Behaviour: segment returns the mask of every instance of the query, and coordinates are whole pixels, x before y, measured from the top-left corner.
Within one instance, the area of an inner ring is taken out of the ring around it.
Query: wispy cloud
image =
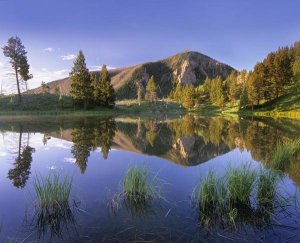
[[[72,54],[69,54],[61,56],[62,60],[68,60],[66,61],[72,60],[76,58],[76,55]]]
[[[74,158],[64,158],[64,162],[71,163],[76,163],[76,159]]]
[[[69,72],[69,70],[68,69],[54,70],[49,70],[46,68],[39,69],[33,68],[31,70],[34,78],[31,80],[30,81],[30,87],[28,88],[34,88],[40,86],[42,81],[47,82],[45,83],[52,81],[64,78],[68,76]]]
[[[0,63],[0,67],[3,67],[4,65],[1,61]]]
[[[48,47],[43,50],[46,52],[53,52],[54,50],[54,48],[50,47]]]
[[[102,69],[102,65],[92,65],[94,66],[90,66],[88,67],[90,71],[98,71]],[[118,67],[108,66],[107,67],[108,70],[116,69]]]

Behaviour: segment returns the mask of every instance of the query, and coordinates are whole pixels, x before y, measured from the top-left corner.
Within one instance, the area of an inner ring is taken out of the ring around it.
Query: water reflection
[[[235,117],[200,117],[187,115],[179,119],[162,121],[154,118],[150,120],[133,119],[93,118],[95,117],[70,119],[59,118],[55,121],[48,121],[47,126],[39,128],[34,121],[23,122],[15,121],[7,123],[0,123],[0,129],[9,131],[13,127],[19,127],[20,141],[23,133],[39,132],[44,134],[44,144],[53,136],[73,142],[71,152],[81,172],[85,172],[91,152],[99,148],[104,159],[107,159],[111,148],[143,154],[154,155],[184,166],[191,166],[199,164],[237,148],[243,151],[250,151],[253,159],[264,163],[268,165],[272,159],[273,154],[279,141],[295,138],[300,135],[300,125],[291,121],[279,122],[275,123],[271,120],[251,120]],[[23,177],[18,184],[23,185],[30,173],[30,159],[34,149],[30,146],[24,146],[20,143],[15,165],[16,169],[12,169],[9,176],[11,178]],[[300,184],[299,173],[294,172],[300,170],[299,159],[295,158],[285,170]]]
[[[31,173],[46,173],[53,169],[62,170],[70,175],[75,174],[75,188],[83,199],[82,208],[87,214],[83,215],[72,215],[76,209],[66,203],[50,210],[37,210],[32,226],[41,238],[50,235],[61,237],[65,235],[64,229],[68,230],[77,221],[82,227],[80,235],[88,235],[91,231],[100,238],[90,238],[103,240],[103,235],[110,235],[121,240],[127,239],[136,240],[135,236],[143,234],[145,240],[158,239],[175,240],[179,238],[188,241],[206,240],[210,238],[201,231],[213,221],[212,228],[227,228],[228,222],[233,219],[237,229],[245,227],[250,230],[255,228],[262,232],[272,224],[272,214],[278,214],[278,209],[275,205],[276,200],[272,194],[267,201],[257,200],[257,205],[240,208],[238,204],[233,206],[239,213],[237,218],[234,211],[228,211],[221,220],[199,212],[191,210],[189,196],[196,181],[211,165],[218,172],[225,168],[227,161],[238,165],[243,158],[257,165],[254,159],[267,167],[273,168],[271,163],[278,143],[282,141],[291,141],[300,136],[300,124],[291,120],[279,121],[233,117],[200,117],[186,114],[186,116],[171,120],[162,120],[154,117],[150,119],[121,117],[112,118],[84,117],[24,119],[0,120],[0,129],[3,135],[4,146],[0,146],[0,154],[5,160],[15,162],[4,172],[17,188],[26,188],[21,191],[11,187],[2,187],[15,194],[19,192],[18,199],[23,200],[20,195],[33,185],[30,181]],[[124,196],[117,206],[124,208],[112,217],[107,217],[107,203],[104,199],[106,189],[116,192],[127,165],[134,163],[147,163],[152,173],[162,170],[161,176],[167,185],[165,191],[166,201],[158,200],[145,201],[141,200],[132,201]],[[283,176],[283,180],[289,184],[289,190],[295,190],[295,184],[300,185],[299,153],[281,168],[290,178]],[[254,197],[265,195],[273,189],[269,188],[265,190],[255,190]],[[14,216],[14,221],[21,215],[19,207]],[[293,223],[290,219],[284,219],[287,226]],[[43,160],[51,156],[50,165]],[[259,178],[256,185],[263,184],[263,179]],[[10,151],[3,150],[14,143]],[[0,204],[4,209],[10,206]],[[283,229],[279,232],[284,236]],[[154,233],[150,237],[149,232]],[[122,238],[124,234],[128,238]],[[81,238],[77,241],[85,240]]]
[[[22,188],[25,187],[26,183],[29,178],[32,159],[32,155],[35,151],[36,150],[28,145],[29,142],[29,133],[28,135],[26,143],[27,145],[22,145],[23,132],[23,128],[21,125],[19,128],[18,150],[16,160],[15,158],[14,168],[9,170],[8,174],[8,178],[13,181],[13,185],[18,188]]]
[[[84,173],[86,169],[89,156],[90,156],[90,152],[95,150],[100,147],[104,159],[107,159],[113,140],[115,134],[116,126],[114,119],[108,118],[102,120],[93,122],[84,119],[77,124],[75,128],[72,128],[71,134],[73,145],[71,151],[73,155],[77,165],[79,166],[81,173]]]

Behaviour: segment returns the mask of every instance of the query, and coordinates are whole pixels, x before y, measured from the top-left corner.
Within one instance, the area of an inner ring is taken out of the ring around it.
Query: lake
[[[279,142],[296,140],[300,135],[300,123],[292,120],[282,120],[230,117],[200,117],[187,115],[182,117],[172,118],[164,117],[149,119],[134,117],[46,117],[0,118],[0,157],[1,161],[0,178],[0,241],[23,242],[78,242],[157,241],[161,242],[206,241],[222,242],[227,241],[265,241],[269,242],[300,241],[300,218],[298,189],[300,185],[300,157],[295,156],[280,167],[274,167],[273,158]],[[245,208],[234,205],[234,209],[221,215],[212,212],[205,214],[200,210],[196,196],[202,181],[211,171],[217,178],[224,178],[227,172],[238,168],[245,165],[252,171],[268,170],[276,175],[276,192],[268,207],[255,203],[259,191],[254,188]],[[35,185],[37,181],[52,175],[56,175],[70,181],[72,187],[67,206],[60,206],[58,211],[43,211],[40,207]],[[128,168],[143,168],[157,193],[142,202],[138,201],[128,202],[122,193],[124,177]]]

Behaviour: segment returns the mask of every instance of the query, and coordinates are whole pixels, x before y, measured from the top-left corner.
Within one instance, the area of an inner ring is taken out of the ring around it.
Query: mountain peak
[[[206,77],[213,78],[217,76],[220,76],[225,79],[234,69],[233,68],[199,52],[187,50],[182,52],[181,52],[162,60],[146,63],[124,68],[109,70],[112,80],[112,84],[115,88],[118,99],[129,99],[136,98],[137,90],[137,85],[145,89],[149,78],[153,75],[155,78],[159,88],[158,93],[159,97],[167,97],[177,83],[197,85],[202,84]],[[47,83],[50,88],[50,93],[54,93],[57,87],[59,87],[61,94],[68,95],[70,90],[70,82],[69,78]],[[33,93],[40,93],[42,89],[38,88],[31,91]],[[98,76],[99,72],[93,72]]]

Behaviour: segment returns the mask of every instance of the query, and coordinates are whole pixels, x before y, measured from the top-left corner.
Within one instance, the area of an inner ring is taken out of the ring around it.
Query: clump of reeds
[[[148,173],[145,167],[139,167],[133,166],[135,167],[130,167],[126,172],[123,182],[123,194],[127,197],[132,199],[133,200],[141,200],[141,199],[145,200],[150,198],[154,194],[154,190],[153,181],[148,178]]]
[[[229,198],[232,203],[238,202],[246,204],[249,203],[250,199],[252,193],[254,188],[257,175],[256,171],[252,170],[251,171],[250,164],[246,164],[238,168],[235,169],[231,168],[227,171],[226,177],[227,183],[227,189]]]
[[[124,177],[122,181],[122,185],[121,192],[114,195],[112,200],[108,204],[110,209],[114,214],[124,205],[128,212],[129,212],[134,216],[140,216],[145,215],[152,212],[152,207],[151,203],[153,199],[161,198],[160,189],[156,175],[151,177],[148,172],[147,168],[142,166],[130,166],[127,170]]]
[[[271,167],[274,169],[284,171],[289,165],[291,161],[300,151],[300,139],[294,139],[296,140],[291,140],[283,142],[278,142],[274,153],[273,159],[271,162]]]
[[[264,207],[273,203],[275,199],[277,190],[277,176],[270,170],[268,170],[264,169],[266,170],[261,170],[258,177],[257,188],[257,197],[258,205],[262,206]]]
[[[245,164],[238,168],[229,168],[224,176],[218,177],[211,171],[209,171],[207,176],[202,180],[197,190],[194,190],[192,196],[194,204],[199,210],[199,219],[201,224],[213,229],[217,226],[221,226],[226,227],[226,225],[235,228],[246,222],[253,225],[259,225],[274,216],[273,210],[276,203],[280,203],[280,200],[277,200],[278,195],[277,180],[277,176],[271,170],[263,169],[259,171],[256,169],[251,169],[250,164]]]
[[[75,224],[75,220],[71,209],[69,205],[69,199],[72,186],[72,180],[65,177],[61,179],[59,174],[51,174],[45,177],[36,177],[34,181],[34,187],[36,192],[37,198],[36,210],[35,219],[36,222],[35,227],[40,237],[44,235],[49,229],[51,237],[55,235],[57,236],[61,236],[61,232],[65,229],[67,229],[69,224]]]
[[[39,204],[42,208],[50,208],[54,206],[52,205],[59,205],[68,201],[70,194],[72,186],[72,180],[70,180],[66,177],[64,177],[61,181],[59,174],[51,174],[46,177],[36,177],[34,181],[34,187],[38,198]]]
[[[226,191],[223,180],[221,179],[216,177],[212,171],[209,171],[207,176],[202,182],[199,188],[198,197],[198,201],[202,208],[203,209],[213,206],[222,206],[226,197]]]

